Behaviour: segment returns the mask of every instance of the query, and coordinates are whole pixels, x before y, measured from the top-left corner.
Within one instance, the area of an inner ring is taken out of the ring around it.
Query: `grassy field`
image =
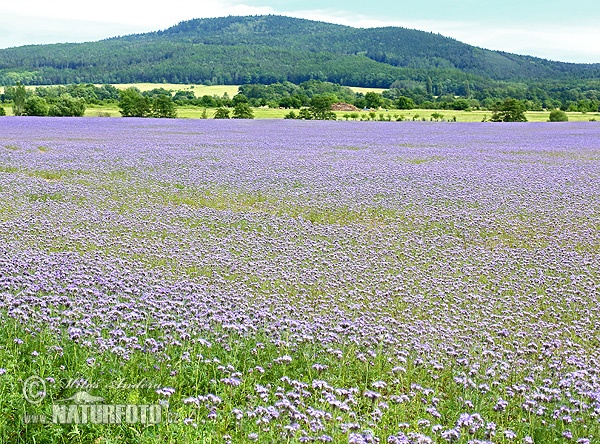
[[[385,110],[383,109],[376,112],[376,119],[379,119],[383,115],[384,120],[390,118],[394,121],[403,115],[405,120],[421,120],[424,118],[430,120],[432,114],[437,113],[443,115],[445,120],[451,120],[456,116],[456,121],[463,122],[478,122],[491,117],[492,112],[485,110],[466,111],[444,110],[425,110],[421,109],[407,110]],[[256,119],[281,119],[291,111],[288,109],[254,108],[254,114]],[[178,107],[178,117],[183,118],[201,118],[204,109],[192,106]],[[568,115],[570,121],[588,121],[592,119],[600,121],[600,113],[589,113],[569,112]],[[525,113],[528,120],[534,122],[544,122],[548,120],[549,116],[549,112],[544,111],[540,112],[532,112]],[[366,120],[370,118],[368,111],[359,111],[359,120]],[[85,115],[96,115],[105,109],[96,108],[95,110],[89,109]],[[342,111],[336,112],[339,120],[345,120],[344,116],[349,113]],[[108,113],[118,115],[118,108],[108,108]],[[214,109],[207,109],[208,118],[212,118],[215,111]]]
[[[368,92],[375,92],[381,94],[384,90],[385,92],[386,88],[374,88],[356,87],[350,87],[350,89],[356,93],[360,93],[364,94]]]
[[[222,96],[225,92],[231,96],[237,94],[239,86],[237,85],[216,85],[212,86],[189,84],[154,83],[129,83],[125,84],[114,84],[112,85],[119,89],[126,89],[134,86],[143,92],[158,88],[162,88],[173,91],[188,90],[193,90],[197,97],[201,97],[204,95],[215,95]],[[40,86],[52,86],[50,85],[35,85],[25,87],[32,90]],[[0,91],[4,93],[4,87],[0,87]]]
[[[443,110],[431,110],[416,109],[412,110],[380,110],[376,112],[376,121],[383,115],[384,120],[389,118],[393,121],[404,115],[405,120],[421,120],[424,118],[430,120],[432,114],[436,113],[444,115],[444,120],[451,120],[455,117],[457,122],[481,122],[484,118],[488,121],[493,112],[485,110],[467,111]],[[255,119],[275,119],[282,118],[291,111],[287,109],[254,108]],[[178,117],[187,118],[200,118],[203,112],[203,108],[189,107],[180,107],[178,110]],[[567,113],[570,121],[588,121],[592,119],[600,121],[600,113],[586,113],[573,112]],[[543,122],[548,121],[549,116],[549,112],[532,112],[526,112],[526,116],[530,122]],[[368,120],[370,117],[368,111],[361,111],[359,114],[359,120]],[[345,120],[344,115],[349,113],[340,111],[336,113],[339,120]],[[214,111],[213,109],[207,109],[208,117],[212,118]]]
[[[143,83],[141,84],[115,84],[114,86],[120,89],[125,89],[134,86],[143,91],[147,91],[156,88],[161,88],[170,89],[174,91],[187,90],[193,90],[197,97],[200,97],[204,95],[211,95],[215,94],[221,96],[226,92],[231,96],[237,94],[239,85],[216,85],[210,86],[189,84],[187,85],[165,83],[167,84],[157,83]],[[358,93],[374,92],[381,93],[387,89],[383,88],[374,88],[350,87],[351,90]]]
[[[162,88],[175,91],[182,91],[193,90],[197,97],[205,95],[217,95],[221,96],[226,92],[231,96],[232,96],[238,93],[239,85],[214,85],[210,86],[193,84],[152,83],[127,83],[125,84],[114,84],[112,85],[119,89],[126,89],[133,86],[137,87],[141,91],[148,91],[157,88]],[[376,88],[350,87],[351,90],[357,93],[375,92],[380,93],[386,90],[385,88]],[[27,86],[28,89],[34,89],[38,86]],[[0,91],[4,93],[4,87],[0,86]]]
[[[191,84],[181,84],[159,83],[136,83],[134,84],[114,84],[115,87],[119,89],[126,89],[132,87],[136,87],[143,92],[158,88],[162,88],[175,91],[185,91],[192,90],[198,98],[208,94],[209,96],[216,95],[221,96],[225,93],[232,97],[238,93],[239,85],[215,85],[211,86]]]
[[[403,115],[405,120],[430,120],[433,113],[442,114],[444,120],[449,121],[456,117],[457,122],[481,122],[484,118],[488,121],[493,112],[486,110],[463,111],[447,110],[426,110],[422,109],[404,110],[387,110],[383,109],[376,112],[376,121],[382,117],[386,120],[390,118],[393,122]],[[117,104],[109,105],[89,105],[85,113],[85,117],[121,117]],[[274,108],[253,108],[255,119],[282,119],[291,111],[288,109],[275,109]],[[202,118],[204,108],[191,106],[181,106],[176,109],[178,118],[197,119]],[[600,121],[600,113],[590,113],[568,112],[569,121],[576,122],[581,122],[593,120]],[[528,111],[526,115],[529,122],[548,122],[549,111]],[[369,111],[359,111],[359,120],[370,120]],[[209,119],[213,118],[216,109],[207,108],[206,112]],[[339,120],[345,120],[346,111],[336,112]],[[12,107],[4,105],[7,115],[12,115]]]

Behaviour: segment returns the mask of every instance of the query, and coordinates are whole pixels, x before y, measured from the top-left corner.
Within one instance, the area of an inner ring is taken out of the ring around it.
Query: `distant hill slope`
[[[480,84],[492,81],[528,82],[549,80],[570,82],[600,79],[600,64],[580,64],[564,63],[477,48],[437,34],[395,27],[361,29],[326,23],[280,16],[253,16],[189,20],[162,31],[114,38],[91,43],[26,46],[0,50],[0,84],[12,84],[17,80],[30,84],[166,82],[177,83],[209,83],[218,84],[267,83],[286,81],[297,83],[313,78],[352,86],[387,87],[394,81],[429,82],[433,88],[453,92],[467,81]]]

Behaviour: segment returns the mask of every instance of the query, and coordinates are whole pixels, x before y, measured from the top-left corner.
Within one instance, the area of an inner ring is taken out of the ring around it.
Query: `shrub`
[[[227,109],[222,107],[217,109],[214,115],[214,119],[229,119],[230,117],[230,111]]]
[[[47,116],[49,112],[49,106],[45,99],[41,97],[37,96],[31,96],[26,99],[23,110],[25,115],[32,116]]]
[[[6,116],[6,112],[4,108],[0,106],[0,116]]]
[[[451,105],[451,108],[455,110],[461,110],[465,111],[470,109],[470,102],[464,99],[457,99],[459,100],[455,100]]]
[[[569,120],[567,114],[563,111],[559,109],[550,112],[549,121],[552,122],[566,122]]]
[[[308,108],[301,108],[299,112],[298,117],[299,119],[310,120],[314,117],[313,116],[311,112]]]
[[[57,102],[49,107],[48,115],[52,116],[65,117],[79,117],[83,116],[85,112],[86,106],[85,100],[81,98],[74,98],[68,94],[63,94],[58,98]]]

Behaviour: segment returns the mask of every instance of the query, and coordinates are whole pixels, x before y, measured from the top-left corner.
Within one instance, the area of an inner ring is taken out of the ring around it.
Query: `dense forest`
[[[316,80],[348,86],[380,87],[392,90],[392,101],[401,95],[419,104],[443,100],[447,102],[458,96],[485,104],[509,97],[530,102],[529,108],[569,107],[579,109],[591,107],[600,99],[600,64],[581,64],[565,63],[477,48],[437,34],[395,27],[365,29],[279,16],[253,16],[192,20],[183,22],[166,30],[78,44],[35,45],[0,50],[0,85],[13,85],[17,82],[27,85],[58,85],[90,83],[96,84],[152,82],[211,84],[296,84]]]

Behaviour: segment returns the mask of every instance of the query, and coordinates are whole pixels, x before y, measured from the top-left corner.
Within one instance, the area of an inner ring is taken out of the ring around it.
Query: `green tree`
[[[99,100],[118,100],[119,96],[119,91],[114,85],[106,84],[96,88],[96,95]]]
[[[75,98],[68,94],[62,94],[49,108],[48,115],[62,117],[80,117],[84,115],[86,108],[86,103],[84,98]]]
[[[23,109],[23,114],[30,116],[47,116],[49,112],[49,106],[44,98],[33,95],[26,99]]]
[[[225,108],[222,107],[217,109],[214,115],[214,119],[229,119],[230,117],[230,111],[226,108]]]
[[[248,103],[249,101],[248,97],[245,95],[241,93],[239,93],[235,95],[232,100],[232,103],[234,106],[239,104],[242,103]]]
[[[293,108],[298,109],[302,107],[303,103],[301,99],[297,96],[292,96],[288,97],[285,97],[280,100],[278,104],[280,107],[287,108]]]
[[[167,96],[171,97],[171,95],[172,91],[161,87],[159,88],[154,88],[150,90],[144,92],[141,94],[147,97],[154,98],[160,96]]]
[[[177,116],[175,104],[173,100],[170,95],[160,94],[162,95],[155,96],[152,101],[152,105],[151,116],[158,118],[176,118]]]
[[[221,99],[220,99],[216,97],[207,95],[203,95],[199,100],[198,98],[197,104],[206,108],[212,108],[221,106]]]
[[[527,122],[527,119],[525,115],[526,109],[526,105],[518,99],[508,98],[496,107],[490,120],[494,122]]]
[[[366,101],[364,98],[364,95],[361,93],[357,93],[357,97],[354,101],[353,105],[360,109],[364,109],[367,108]]]
[[[6,112],[4,108],[1,105],[0,107],[0,116],[6,116]]]
[[[364,98],[366,103],[365,103],[367,108],[373,109],[377,109],[381,106],[383,102],[382,97],[381,95],[375,92],[370,91],[366,93]]]
[[[150,116],[152,112],[151,99],[142,95],[138,88],[132,87],[125,90],[119,91],[119,102],[118,106],[123,117],[146,117]]]
[[[173,100],[177,102],[186,103],[193,101],[197,99],[195,95],[194,91],[186,91],[180,90],[175,93],[173,97]]]
[[[470,109],[470,104],[468,100],[464,99],[458,99],[451,103],[450,107],[455,110],[466,110]]]
[[[315,96],[311,99],[309,109],[311,114],[314,119],[321,120],[334,120],[337,118],[335,113],[331,109],[331,107],[336,100],[336,96],[326,94]]]
[[[247,102],[238,102],[234,108],[232,117],[235,119],[253,119],[254,115],[253,110]],[[239,97],[235,95],[234,99],[235,101],[235,97]]]
[[[17,82],[14,88],[13,103],[13,114],[16,116],[20,116],[24,114],[24,109],[27,96],[27,92],[24,86],[19,82]]]
[[[221,98],[222,106],[226,106],[228,107],[233,105],[232,100],[227,92],[225,92],[222,96]]]
[[[395,103],[396,108],[405,110],[409,109],[413,109],[415,108],[415,104],[412,98],[401,96],[399,97],[398,97]]]
[[[554,110],[550,112],[549,121],[552,122],[566,122],[570,119],[568,119],[568,116],[565,111],[559,110]]]

